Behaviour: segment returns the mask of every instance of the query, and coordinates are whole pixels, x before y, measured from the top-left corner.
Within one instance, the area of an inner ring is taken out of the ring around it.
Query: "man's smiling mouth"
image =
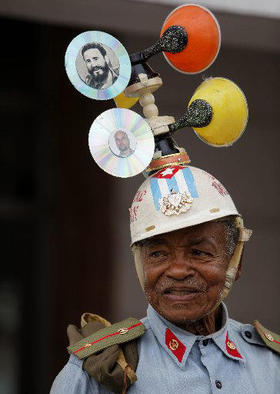
[[[164,290],[163,293],[164,298],[165,298],[171,301],[187,301],[192,299],[202,294],[204,292],[197,288],[181,287],[172,287]]]

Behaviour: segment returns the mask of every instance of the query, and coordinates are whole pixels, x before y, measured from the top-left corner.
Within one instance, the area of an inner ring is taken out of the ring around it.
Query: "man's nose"
[[[190,260],[189,256],[185,252],[184,250],[176,250],[173,254],[167,272],[166,270],[166,275],[170,277],[178,280],[182,280],[186,278],[187,277],[195,275],[195,271],[191,261]]]

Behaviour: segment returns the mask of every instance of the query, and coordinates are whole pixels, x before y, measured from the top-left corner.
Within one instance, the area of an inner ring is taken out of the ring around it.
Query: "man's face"
[[[101,53],[97,48],[90,48],[84,52],[84,60],[86,64],[88,71],[94,78],[102,80],[103,79],[108,76],[108,67],[107,63],[105,59]]]
[[[126,132],[121,131],[117,131],[114,136],[115,140],[117,146],[121,153],[122,152],[123,152],[130,148],[130,142]]]
[[[154,309],[168,320],[178,325],[183,325],[188,322],[198,320],[212,312],[218,300],[225,281],[225,276],[229,260],[226,254],[226,243],[224,225],[220,223],[207,223],[153,237],[145,242],[141,252],[145,281],[145,293]]]

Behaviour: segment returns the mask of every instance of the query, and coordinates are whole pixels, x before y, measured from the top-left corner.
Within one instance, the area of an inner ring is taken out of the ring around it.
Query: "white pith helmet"
[[[235,222],[239,230],[239,240],[227,269],[225,285],[220,301],[226,297],[235,278],[242,252],[244,242],[249,240],[252,231],[244,228],[243,221],[226,189],[216,178],[205,171],[191,166],[184,167],[180,166],[170,166],[157,172],[144,181],[138,190],[135,196],[130,209],[130,216],[131,240],[133,245],[139,241],[161,234],[215,220],[232,215],[236,216]],[[140,248],[133,246],[137,274],[142,288],[144,287],[144,277],[140,255]]]
[[[146,179],[137,192],[130,208],[131,232],[132,244],[138,241],[160,234],[195,225],[231,215],[239,215],[239,214],[230,196],[225,188],[218,180],[208,173],[200,169],[190,166],[186,167],[172,166],[159,171],[147,179]],[[181,208],[175,207],[175,213],[169,216],[167,212],[163,213],[161,206],[162,197],[173,196],[168,198],[175,204],[180,201],[179,194],[190,194],[189,204],[187,201]],[[183,210],[186,209],[186,212],[179,212]],[[179,209],[176,213],[176,208]]]

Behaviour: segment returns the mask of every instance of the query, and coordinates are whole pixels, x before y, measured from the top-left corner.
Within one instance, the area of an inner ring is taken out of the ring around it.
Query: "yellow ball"
[[[194,128],[194,130],[199,137],[205,142],[213,146],[219,147],[232,145],[242,134],[246,127],[248,119],[248,107],[245,95],[237,85],[231,81],[225,78],[218,77],[216,78],[210,78],[206,80],[197,88],[188,105],[189,106],[195,99],[202,99],[208,102],[212,106],[213,115],[210,123],[208,126],[200,128]]]
[[[124,108],[128,109],[135,105],[139,99],[138,97],[134,98],[135,97],[126,97],[123,92],[118,95],[119,96],[114,97],[114,99],[116,106],[120,108]]]

